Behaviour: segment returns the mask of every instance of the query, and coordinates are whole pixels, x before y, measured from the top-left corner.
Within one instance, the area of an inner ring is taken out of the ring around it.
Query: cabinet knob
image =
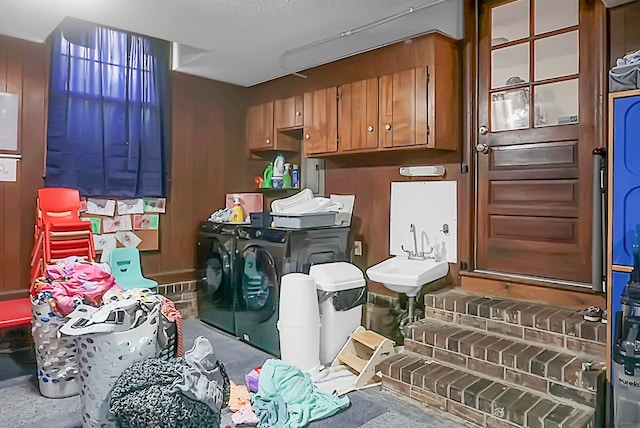
[[[391,126],[390,124],[386,124],[385,127],[386,130],[389,131],[391,130]]]
[[[300,111],[296,111],[295,114],[297,116],[301,116],[301,112]]]
[[[270,139],[266,139],[266,141],[265,141],[267,145],[271,144],[271,140]]]
[[[305,139],[310,139],[310,134],[306,134],[305,137]]]
[[[368,126],[367,130],[370,132],[373,132],[374,128],[373,126]]]

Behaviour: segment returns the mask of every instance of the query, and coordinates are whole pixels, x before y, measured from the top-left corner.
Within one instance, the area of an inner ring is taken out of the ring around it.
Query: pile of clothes
[[[275,359],[268,359],[263,366],[254,369],[245,377],[246,385],[238,386],[232,383],[229,407],[233,413],[232,420],[236,427],[243,427],[256,426],[260,428],[297,428],[306,426],[313,421],[331,416],[348,407],[350,403],[348,396],[340,397],[318,390],[310,377],[297,368]]]
[[[89,262],[79,257],[71,256],[50,265],[45,270],[45,275],[37,279],[33,285],[31,294],[35,304],[48,302],[53,313],[60,316],[67,316],[79,305],[83,304],[98,307],[102,302],[103,295],[110,290],[119,291],[123,290],[115,282],[114,277],[107,271],[108,266],[101,265]]]
[[[118,426],[123,428],[144,427],[219,427],[221,410],[229,403],[230,383],[223,364],[216,356],[211,343],[201,335],[195,341],[193,348],[185,353],[184,358],[174,358],[167,360],[152,358],[135,363],[123,372],[116,382],[111,392],[109,403],[110,411],[115,417]]]
[[[609,92],[615,92],[640,88],[640,50],[628,54],[623,57],[616,60],[616,65],[609,70]]]

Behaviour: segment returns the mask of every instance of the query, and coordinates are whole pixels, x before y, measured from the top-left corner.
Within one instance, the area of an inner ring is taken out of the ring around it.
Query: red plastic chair
[[[38,190],[38,213],[41,223],[58,223],[72,221],[79,222],[80,197],[78,189],[62,188],[43,188]]]
[[[93,239],[90,223],[81,220],[79,216],[80,198],[78,189],[62,188],[44,188],[38,190],[36,222],[36,227],[34,239],[35,243],[31,262],[32,270],[31,274],[32,279],[41,273],[45,263],[49,263],[54,259],[59,259],[71,255],[75,255],[93,260],[95,256],[95,250],[93,246]]]

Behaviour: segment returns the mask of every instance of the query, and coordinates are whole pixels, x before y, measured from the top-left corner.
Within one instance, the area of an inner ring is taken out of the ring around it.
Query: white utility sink
[[[410,297],[415,297],[423,285],[427,284],[443,277],[448,273],[449,268],[449,264],[446,260],[437,262],[433,259],[426,259],[422,260],[410,259],[406,256],[395,256],[384,261],[367,269],[366,274],[370,280],[381,283],[386,287],[391,290],[398,293],[403,293]]]

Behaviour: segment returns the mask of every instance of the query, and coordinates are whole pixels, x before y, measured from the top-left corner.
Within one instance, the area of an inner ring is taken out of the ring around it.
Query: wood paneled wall
[[[144,274],[163,282],[176,281],[193,277],[195,262],[196,234],[198,223],[224,204],[224,195],[244,174],[245,162],[238,160],[244,157],[244,114],[246,107],[245,96],[247,89],[178,73],[171,73],[172,97],[172,126],[171,181],[166,214],[161,216],[160,251],[143,253],[142,260]],[[43,185],[47,88],[49,59],[47,46],[0,36],[0,91],[20,94],[19,152],[22,156],[19,166],[17,183],[0,183],[0,301],[25,296],[28,289],[29,257],[33,242],[36,190]]]
[[[400,153],[376,153],[365,155],[350,155],[326,161],[326,193],[355,194],[356,200],[350,240],[357,238],[364,242],[364,257],[355,257],[354,262],[364,269],[388,257],[389,251],[390,182],[407,180],[399,175],[399,167],[405,165],[444,164],[448,172],[445,179],[458,181],[462,151],[445,152],[426,149]],[[304,71],[305,79],[293,76],[288,76],[250,88],[252,104],[300,94],[307,91],[329,87],[427,65],[427,58],[430,47],[423,36],[408,41],[398,43]],[[468,238],[467,224],[459,230],[459,252],[460,256],[466,251]],[[394,294],[379,284],[369,283],[370,290],[384,294]],[[459,192],[459,213],[468,209],[468,198]],[[457,266],[453,266],[451,277],[452,282],[457,282]],[[452,118],[450,126],[461,126],[461,118]],[[251,189],[252,175],[245,178],[247,188]],[[251,163],[249,169],[254,174],[259,173],[259,169],[251,169]]]
[[[29,257],[33,243],[36,191],[43,183],[44,157],[47,87],[47,71],[48,59],[46,46],[8,38],[0,36],[0,92],[19,94],[19,109],[18,151],[12,153],[21,155],[22,159],[18,163],[18,182],[0,182],[0,301],[25,296],[29,286]]]
[[[196,261],[196,235],[199,222],[208,219],[211,213],[224,206],[224,197],[229,187],[233,187],[235,176],[244,174],[244,162],[237,162],[240,156],[245,156],[243,130],[246,105],[244,95],[247,89],[175,72],[171,74],[172,94],[172,122],[170,191],[167,203],[167,213],[161,216],[160,233],[160,251],[142,254],[143,272],[161,282],[168,282],[192,277]]]
[[[639,50],[640,48],[640,32],[638,28],[640,21],[640,2],[634,0],[634,2],[613,8],[608,10],[609,18],[609,42],[610,48],[609,63],[611,66],[615,64],[617,58],[620,58],[629,52]]]

